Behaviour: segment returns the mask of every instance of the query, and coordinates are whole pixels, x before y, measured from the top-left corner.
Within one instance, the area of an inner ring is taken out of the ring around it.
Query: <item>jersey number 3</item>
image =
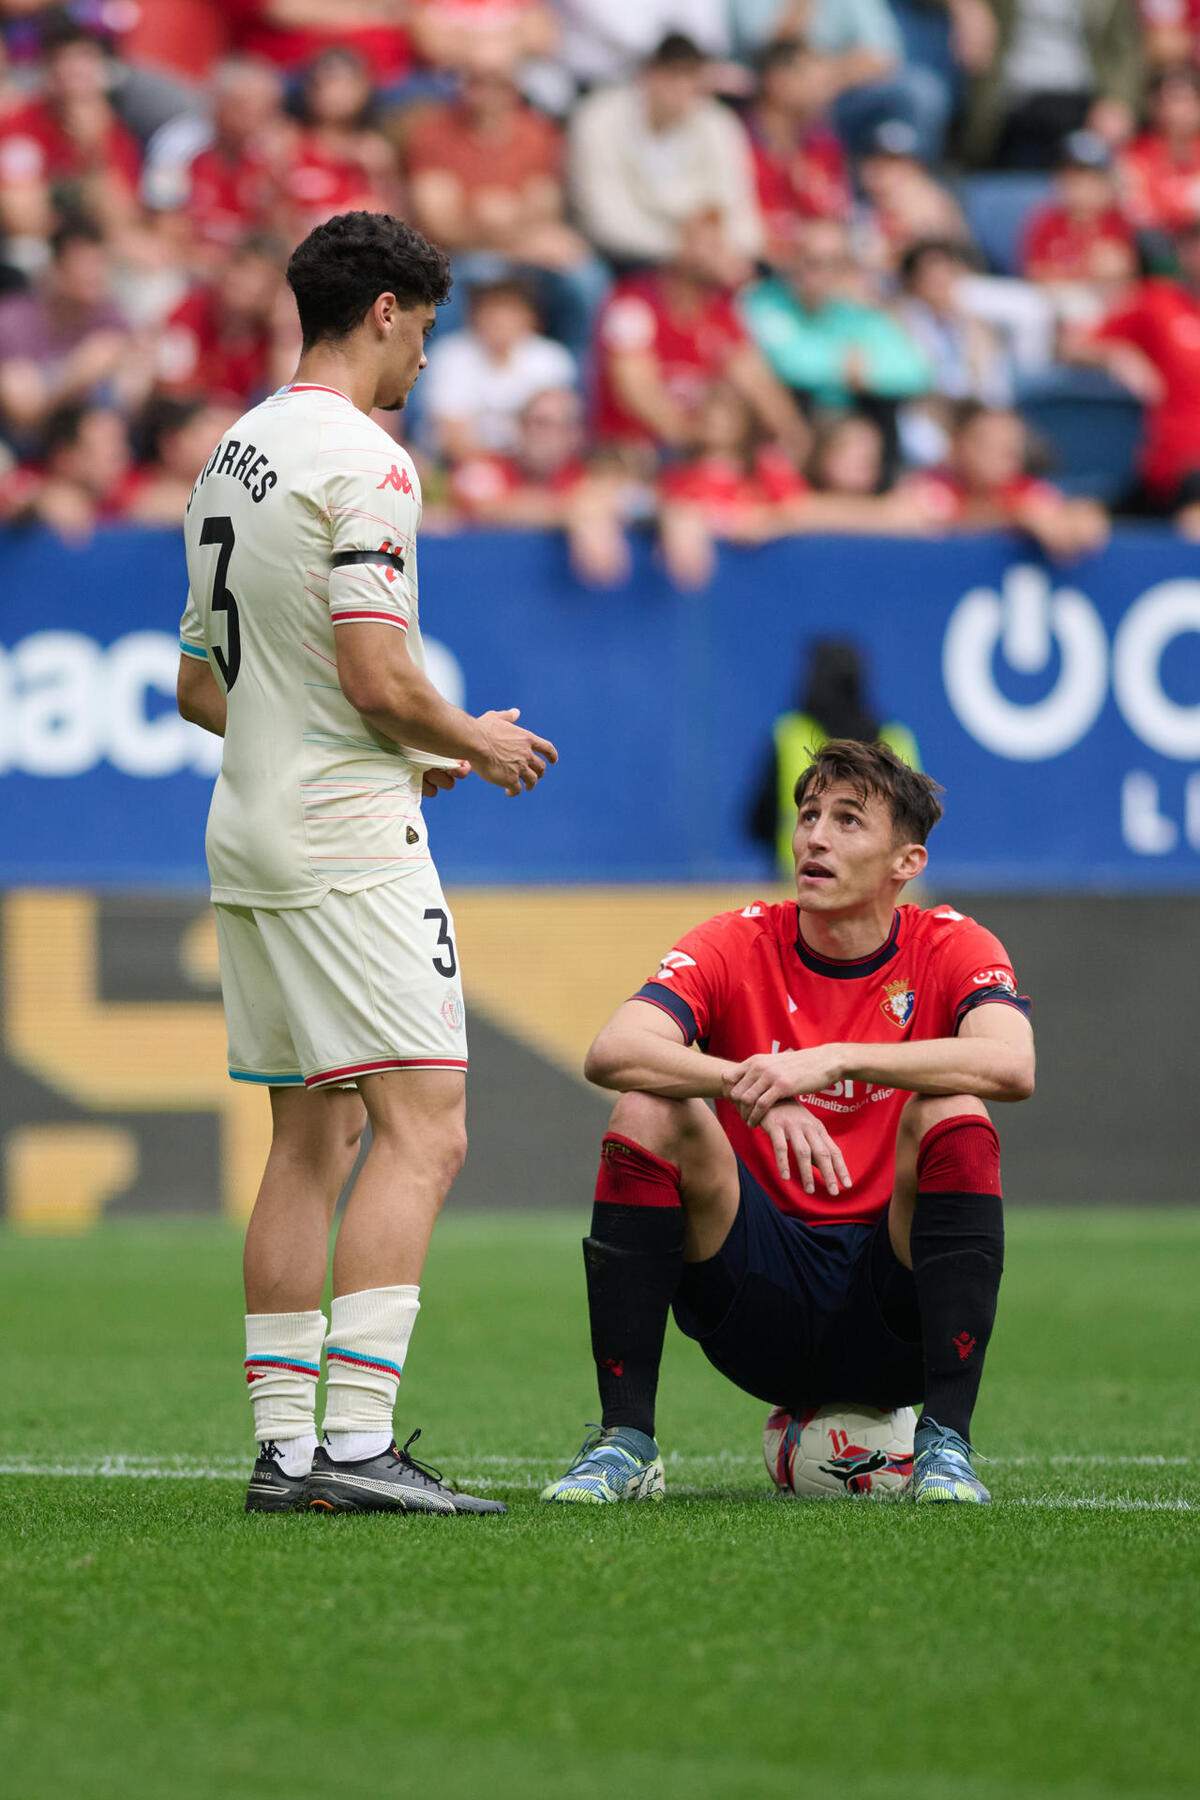
[[[227,694],[235,684],[240,667],[241,653],[239,617],[235,597],[226,584],[230,559],[235,543],[233,523],[227,515],[207,518],[202,527],[199,540],[202,545],[217,544],[219,548],[214,577],[211,606],[214,613],[223,612],[227,615],[227,649],[223,652],[219,647],[213,646],[213,655],[223,679]]]
[[[450,933],[448,915],[441,909],[425,909],[424,920],[438,920],[440,929],[435,943],[445,950],[445,960],[439,955],[432,958],[433,969],[449,979],[457,973],[457,963],[454,944]]]

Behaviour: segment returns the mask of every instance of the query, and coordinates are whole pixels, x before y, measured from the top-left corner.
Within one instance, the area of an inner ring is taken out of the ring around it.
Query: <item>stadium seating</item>
[[[1048,200],[1052,186],[1050,178],[1040,173],[989,171],[965,176],[959,186],[959,197],[969,229],[992,271],[1002,275],[1018,274],[1022,236],[1031,213]]]
[[[1024,382],[1018,396],[1021,411],[1053,456],[1052,479],[1067,492],[1092,496],[1107,504],[1115,504],[1133,487],[1136,477],[1136,453],[1141,433],[1142,409],[1138,401],[1100,371],[1059,367]]]

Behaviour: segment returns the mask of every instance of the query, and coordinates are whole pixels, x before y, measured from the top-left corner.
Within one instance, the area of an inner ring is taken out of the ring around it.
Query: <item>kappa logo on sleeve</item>
[[[406,469],[402,470],[394,463],[388,473],[377,486],[377,491],[384,489],[389,489],[412,496],[414,491]]]
[[[677,951],[671,951],[665,956],[660,963],[654,979],[661,981],[669,980],[680,968],[696,966],[695,960],[685,953]]]
[[[979,971],[972,976],[972,984],[981,987],[1000,987],[1015,992],[1015,982],[1012,973],[1006,969],[988,968]]]

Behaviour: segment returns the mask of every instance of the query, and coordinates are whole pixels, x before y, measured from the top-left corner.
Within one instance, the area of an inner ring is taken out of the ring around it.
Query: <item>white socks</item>
[[[324,1427],[329,1454],[339,1461],[359,1461],[386,1451],[393,1438],[392,1416],[398,1384],[419,1306],[419,1287],[406,1285],[368,1290],[332,1299],[329,1337],[325,1339],[326,1320],[320,1311],[246,1315],[246,1377],[253,1407],[255,1435],[260,1443],[275,1442],[280,1466],[289,1477],[307,1473],[316,1446],[315,1399],[322,1345],[326,1348],[328,1384]]]
[[[310,1312],[247,1315],[245,1372],[254,1414],[255,1437],[261,1442],[274,1441],[278,1447],[280,1465],[289,1476],[307,1473],[316,1445],[314,1414],[320,1356],[326,1321],[319,1309]]]
[[[324,1430],[329,1454],[337,1461],[354,1461],[385,1452],[393,1438],[392,1417],[397,1389],[419,1305],[419,1288],[413,1284],[366,1290],[332,1299],[330,1329],[326,1342],[327,1388]]]

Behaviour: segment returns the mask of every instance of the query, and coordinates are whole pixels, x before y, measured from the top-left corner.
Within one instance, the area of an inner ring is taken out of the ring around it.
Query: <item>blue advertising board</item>
[[[1053,568],[1014,537],[968,537],[937,544],[863,539],[797,539],[753,550],[724,549],[715,580],[703,594],[676,594],[640,543],[631,580],[612,594],[585,589],[570,576],[561,539],[537,533],[475,533],[421,542],[422,622],[439,684],[473,711],[517,704],[525,722],[556,740],[563,760],[533,796],[511,800],[475,781],[430,806],[433,849],[448,881],[744,879],[766,873],[770,862],[745,829],[775,715],[794,701],[802,648],[817,635],[850,638],[862,648],[879,712],[916,732],[925,767],[947,787],[947,813],[931,844],[934,880],[948,888],[1187,888],[1200,885],[1200,551],[1163,532],[1120,530],[1107,550],[1067,569]],[[112,529],[73,549],[40,532],[0,536],[0,884],[193,885],[203,881],[203,824],[220,745],[175,716],[176,628],[187,581],[178,533]]]

